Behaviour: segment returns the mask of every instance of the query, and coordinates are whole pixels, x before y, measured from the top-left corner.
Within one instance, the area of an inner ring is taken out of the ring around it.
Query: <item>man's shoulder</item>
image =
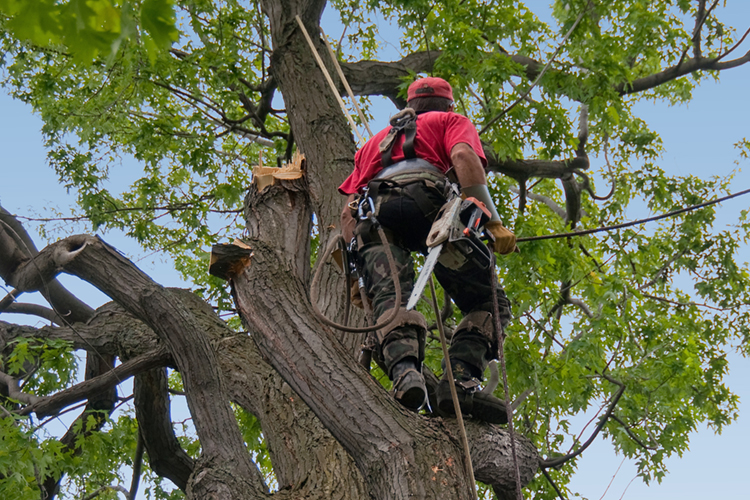
[[[426,124],[433,124],[447,126],[454,124],[471,124],[471,121],[465,116],[454,112],[446,111],[431,111],[418,115],[418,122]]]

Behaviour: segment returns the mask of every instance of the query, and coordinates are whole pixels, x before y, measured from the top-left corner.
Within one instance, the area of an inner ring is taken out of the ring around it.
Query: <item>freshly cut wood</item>
[[[251,259],[253,255],[252,248],[239,239],[235,239],[232,243],[214,245],[211,251],[209,269],[209,274],[225,280],[229,280],[240,272],[245,268],[250,265]]]
[[[304,174],[305,155],[297,151],[293,156],[291,162],[280,168],[274,167],[267,167],[260,164],[253,169],[253,182],[256,186],[258,191],[262,191],[266,186],[273,185],[278,180],[291,180],[300,178]]]

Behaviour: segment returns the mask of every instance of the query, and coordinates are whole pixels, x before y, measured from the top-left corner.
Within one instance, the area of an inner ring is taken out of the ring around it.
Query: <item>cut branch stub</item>
[[[251,263],[252,249],[241,240],[235,239],[233,243],[229,244],[219,244],[212,247],[210,258],[209,274],[225,280],[229,280],[240,272]]]

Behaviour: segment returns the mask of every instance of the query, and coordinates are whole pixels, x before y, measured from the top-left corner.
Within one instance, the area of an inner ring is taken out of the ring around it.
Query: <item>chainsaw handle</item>
[[[480,228],[491,218],[491,214],[484,204],[484,203],[473,197],[470,197],[462,202],[460,217],[465,224],[463,231],[464,236],[468,237],[473,233],[478,233]],[[466,215],[469,211],[468,219]]]

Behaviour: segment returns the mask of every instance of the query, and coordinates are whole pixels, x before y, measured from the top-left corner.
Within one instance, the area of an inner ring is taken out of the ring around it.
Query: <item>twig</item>
[[[550,484],[556,492],[558,496],[561,500],[567,500],[554,482],[549,474],[546,469],[542,468],[542,471],[544,475],[549,482]]]
[[[123,487],[118,485],[106,485],[99,488],[92,493],[82,498],[81,500],[92,500],[107,490],[114,490],[119,492],[123,494],[127,497],[129,496],[129,492]]]
[[[611,417],[613,420],[621,424],[628,435],[638,444],[642,447],[647,450],[654,451],[658,449],[657,447],[649,446],[645,444],[630,430],[629,426],[618,417],[612,413]]]
[[[629,488],[630,486],[635,480],[638,476],[639,475],[637,475],[633,477],[626,487],[621,496],[619,500],[621,500],[624,498],[625,494]]]
[[[720,312],[725,312],[731,309],[724,309],[713,306],[707,304],[703,304],[694,302],[680,302],[669,299],[662,297],[655,296],[650,294],[644,293],[643,295],[648,298],[662,302],[672,304],[678,306],[689,306],[702,307]]]
[[[579,443],[581,440],[581,438],[588,427],[590,425],[599,417],[599,415],[604,408],[604,404],[602,404],[595,414],[584,426],[581,430],[579,434],[576,436],[574,441],[569,448],[568,453],[571,453],[578,442]]]
[[[613,483],[615,479],[626,459],[627,458],[623,458],[623,459],[618,467],[618,468],[612,477],[612,478],[606,488],[600,499],[601,500],[603,500],[606,495],[607,492]]]
[[[737,43],[736,43],[729,49],[723,54],[717,57],[715,61],[717,62],[719,61],[728,55],[741,45],[749,34],[750,34],[750,28],[748,28],[748,29]]]
[[[614,409],[625,390],[626,385],[612,378],[605,374],[600,375],[606,380],[620,387],[618,391],[612,399],[607,411],[600,421],[595,430],[587,441],[576,451],[551,460],[543,460],[539,463],[541,468],[545,468],[556,467],[572,459],[579,455],[588,448],[606,424]]]
[[[637,288],[642,291],[643,290],[649,288],[654,285],[672,264],[678,259],[684,256],[688,251],[687,247],[673,256],[655,273],[653,278],[647,283]]]
[[[38,424],[35,428],[36,429],[42,428],[53,420],[58,420],[61,425],[64,425],[60,417],[66,414],[77,410],[85,407],[88,403],[88,400],[81,403],[67,408],[55,415],[45,420]]]
[[[550,340],[557,344],[563,350],[565,347],[561,342],[557,340],[555,336],[546,331],[541,323],[535,318],[528,313],[525,315],[534,322],[539,330],[544,334],[550,338]],[[549,315],[548,317],[547,319],[549,319]]]
[[[509,106],[506,108],[493,118],[480,130],[479,135],[483,135],[489,128],[492,125],[511,110],[522,100],[529,96],[531,92],[546,72],[573,32],[585,14],[585,11],[582,11],[552,56],[543,68],[527,91]]]

